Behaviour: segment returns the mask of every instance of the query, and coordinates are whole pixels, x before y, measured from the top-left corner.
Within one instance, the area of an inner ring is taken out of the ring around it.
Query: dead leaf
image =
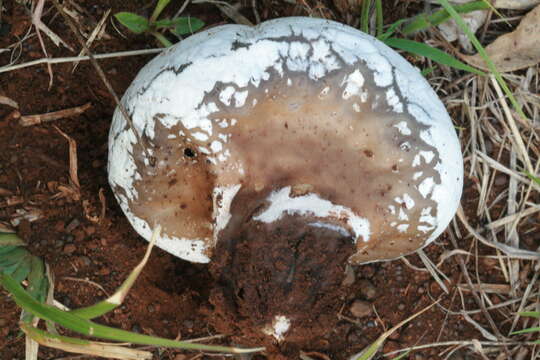
[[[540,0],[492,0],[491,3],[492,6],[497,9],[502,9],[523,10],[530,9],[539,4],[540,4]],[[450,2],[454,4],[462,4],[470,2],[472,0],[451,0]],[[439,0],[430,0],[430,4],[431,3],[439,5],[440,4]]]
[[[501,72],[508,72],[532,66],[540,62],[540,4],[527,14],[523,19],[515,31],[498,37],[492,44],[488,45],[485,49],[487,53],[497,68]],[[488,71],[489,69],[480,55],[478,54],[472,56],[462,55],[462,58],[471,65],[484,70]]]
[[[474,49],[468,37],[460,28],[456,23],[454,19],[450,19],[449,21],[442,23],[438,26],[443,36],[447,41],[452,42],[459,39],[460,45],[468,52],[472,52],[473,48]],[[474,33],[484,24],[487,18],[488,12],[487,10],[477,10],[472,12],[461,15],[463,20],[468,26],[470,30]]]

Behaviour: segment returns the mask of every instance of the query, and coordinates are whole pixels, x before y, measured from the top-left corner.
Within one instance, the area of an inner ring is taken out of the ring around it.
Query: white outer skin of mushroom
[[[422,140],[438,149],[441,162],[436,168],[441,178],[440,184],[426,184],[433,200],[437,203],[437,219],[430,219],[435,229],[425,243],[429,244],[443,232],[459,205],[462,183],[462,158],[458,141],[445,108],[427,82],[422,80],[419,71],[393,50],[374,38],[350,27],[327,20],[291,17],[268,21],[253,28],[241,25],[224,25],[194,35],[163,52],[144,67],[123,97],[123,103],[132,115],[133,124],[140,134],[143,128],[150,141],[154,135],[151,119],[156,114],[165,114],[159,121],[168,129],[181,121],[184,127],[201,129],[199,136],[206,137],[212,133],[212,125],[208,117],[215,109],[215,105],[210,104],[197,108],[206,93],[213,89],[216,82],[233,83],[242,88],[250,83],[256,85],[269,76],[267,69],[272,67],[279,72],[281,57],[285,56],[289,69],[307,71],[310,78],[317,79],[339,66],[336,55],[348,65],[362,59],[375,74],[374,79],[378,86],[386,86],[395,81],[407,104],[407,110],[420,123],[430,127],[420,133]],[[116,195],[121,207],[137,232],[147,239],[151,236],[150,225],[130,212],[127,199],[136,200],[137,196],[133,183],[139,176],[131,153],[136,139],[131,130],[126,128],[125,120],[117,109],[109,137],[117,139],[109,142],[109,180],[114,189],[116,185],[125,191],[125,195]],[[157,241],[158,246],[179,257],[192,262],[210,262],[204,251],[209,239],[170,238],[163,234]],[[222,206],[214,209],[212,221],[207,224],[214,230],[213,245],[217,240],[218,230],[224,228],[230,216],[228,207],[239,189],[239,185],[215,190],[212,195],[223,193]],[[309,40],[320,39],[312,44],[314,51],[310,57],[299,42],[270,41],[295,34]],[[245,94],[233,92],[228,99],[240,105],[245,99]],[[351,78],[352,85],[347,87],[348,91],[361,92],[361,80]],[[298,211],[303,206],[295,202],[294,208],[281,207],[281,214]],[[369,222],[363,224],[361,234],[365,242],[369,236]],[[175,66],[188,63],[197,58],[178,75],[173,70]],[[232,46],[235,41],[250,43],[250,49]],[[210,160],[219,161],[211,149],[206,149]],[[233,72],[228,71],[240,62],[243,66]],[[165,94],[182,94],[180,100]],[[297,198],[308,202],[314,200],[307,196]],[[252,61],[247,63],[245,59],[247,50]],[[387,96],[390,104],[393,96],[390,92]],[[393,104],[396,112],[401,104]],[[354,86],[354,81],[360,82],[359,86]],[[357,215],[360,222],[366,220]],[[330,204],[336,208],[340,204]]]
[[[272,324],[267,325],[262,331],[267,335],[272,336],[279,342],[285,340],[285,333],[290,329],[291,321],[286,316],[280,315],[276,315],[273,320]]]

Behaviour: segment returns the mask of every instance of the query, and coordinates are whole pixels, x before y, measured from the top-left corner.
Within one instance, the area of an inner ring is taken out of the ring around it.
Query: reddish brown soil
[[[442,302],[394,333],[383,347],[385,352],[405,347],[439,341],[481,339],[481,335],[459,316],[446,314],[445,310],[477,309],[473,298],[465,292],[464,306],[456,292],[456,285],[464,282],[455,256],[446,261],[440,269],[451,278],[447,285],[451,293],[446,295],[428,273],[414,270],[400,260],[356,267],[354,283],[349,272],[346,286],[342,285],[343,261],[348,253],[346,241],[336,238],[338,259],[329,270],[329,284],[319,284],[317,273],[329,258],[305,258],[298,269],[303,281],[292,282],[289,294],[283,288],[252,282],[262,273],[275,270],[273,260],[281,256],[283,269],[277,268],[276,276],[283,278],[291,264],[290,244],[274,243],[269,250],[252,253],[243,245],[248,238],[240,238],[232,247],[237,256],[219,258],[219,262],[235,270],[225,273],[214,270],[215,281],[207,266],[188,263],[157,249],[123,305],[97,321],[115,327],[164,337],[185,339],[223,333],[230,336],[221,343],[249,345],[268,345],[268,358],[295,358],[301,349],[315,359],[345,359],[371,343],[384,331],[440,298]],[[72,308],[92,304],[114,291],[143,256],[147,243],[133,231],[115,201],[107,182],[106,166],[108,130],[114,108],[113,100],[89,63],[83,62],[72,72],[72,64],[53,65],[54,81],[50,89],[47,68],[43,65],[0,74],[0,94],[19,102],[19,111],[0,104],[0,221],[9,222],[22,211],[37,211],[39,219],[32,222],[24,220],[15,228],[33,253],[43,257],[50,265],[55,277],[55,299]],[[17,327],[19,310],[6,292],[0,289],[0,359],[22,359],[24,355],[24,339]],[[253,331],[277,311],[303,313],[304,329],[310,336],[300,336],[296,344],[277,344]],[[345,20],[344,10],[327,2],[305,1],[311,7],[286,5],[276,1],[262,1],[258,9],[262,20],[287,15],[303,15],[314,11],[339,20]],[[115,91],[122,94],[140,69],[151,57],[139,56],[99,61]],[[29,14],[16,2],[4,2],[0,49],[15,43],[30,27]],[[96,53],[155,47],[155,41],[151,37],[128,35],[124,40],[109,24],[107,31],[109,38],[98,40],[91,49]],[[112,7],[112,13],[129,10],[148,14],[150,7],[140,10],[140,0],[77,1],[90,20],[99,20],[105,11]],[[88,103],[92,103],[92,108],[80,116],[31,127],[21,127],[18,122],[20,115],[40,114]],[[80,197],[61,189],[70,188],[68,143],[56,126],[77,142]],[[209,26],[230,21],[211,6],[190,5],[185,13],[205,20]],[[80,48],[64,22],[52,9],[44,14],[43,21],[73,47]],[[36,36],[22,42],[19,63],[43,57]],[[480,261],[477,269],[480,278],[491,283],[504,282],[499,273],[492,270],[496,264]],[[174,350],[154,349],[155,359],[193,359],[207,356]],[[478,196],[470,181],[466,186],[463,205],[473,221]],[[431,259],[438,259],[443,252],[454,248],[445,235],[425,250]],[[407,355],[409,359],[443,359],[442,348],[430,348]],[[369,305],[365,316],[356,318],[348,310],[356,299]],[[69,354],[40,347],[40,359],[67,359]],[[44,37],[51,57],[74,56],[69,50],[57,47]],[[537,247],[538,232],[524,235],[523,241],[532,248]],[[311,298],[309,292],[300,292],[302,286],[308,289],[320,285],[322,298]],[[407,257],[412,264],[423,268],[422,261],[416,255]],[[293,305],[280,303],[280,298],[293,293]],[[318,251],[299,242],[298,246],[309,255]],[[458,239],[461,248],[470,249],[470,239]],[[480,313],[472,317],[489,329],[487,322]],[[390,16],[399,16],[407,8],[401,5]],[[0,64],[9,63],[9,55],[4,53],[0,55]],[[312,324],[307,323],[312,313],[321,313]],[[247,321],[241,315],[250,312],[257,314]],[[167,11],[172,14],[181,4],[176,4]],[[481,254],[491,254],[490,250],[480,248]],[[254,20],[253,14],[247,10],[244,15]],[[296,234],[297,239],[313,234]],[[496,295],[489,295],[495,303],[499,300]],[[238,262],[249,255],[249,262]],[[99,193],[104,195],[105,203],[101,202]]]

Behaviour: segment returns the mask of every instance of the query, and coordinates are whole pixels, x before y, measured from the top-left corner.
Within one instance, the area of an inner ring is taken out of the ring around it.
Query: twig
[[[57,0],[52,0],[59,13],[61,14],[74,34],[78,41],[90,58],[92,64],[108,90],[121,112],[134,135],[139,145],[147,158],[151,167],[155,165],[155,159],[148,151],[148,144],[140,136],[133,124],[132,120],[127,111],[109,82],[106,77],[103,71],[97,62],[92,53],[87,46],[83,38],[80,34],[73,21],[65,12]]]
[[[89,48],[93,42],[104,27],[105,22],[107,19],[111,11],[111,9],[110,9],[105,12],[101,19],[88,38],[86,44]],[[72,72],[74,72],[77,67],[79,63],[80,62],[76,62],[73,66]],[[80,51],[79,56],[81,56],[85,54],[85,53],[84,49]]]
[[[0,67],[0,73],[18,70],[24,68],[38,65],[43,64],[57,64],[90,60],[90,56],[76,56],[72,57],[44,58],[35,60],[27,62],[20,64]],[[95,59],[118,58],[123,57],[154,54],[159,53],[165,50],[165,48],[156,48],[152,49],[146,49],[125,51],[110,53],[92,55]]]
[[[91,103],[86,103],[84,105],[43,114],[31,115],[21,116],[19,123],[22,126],[26,127],[35,125],[40,124],[44,122],[49,122],[82,114],[91,107]]]

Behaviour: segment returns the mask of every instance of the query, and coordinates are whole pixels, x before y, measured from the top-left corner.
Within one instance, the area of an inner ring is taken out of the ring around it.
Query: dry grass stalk
[[[59,133],[68,141],[69,145],[69,167],[70,179],[72,183],[79,192],[80,189],[80,185],[78,177],[78,171],[77,148],[77,144],[75,140],[69,136],[56,126],[54,126]]]
[[[100,20],[97,25],[93,30],[86,42],[86,47],[90,48],[92,44],[99,34],[104,30],[106,21],[111,12],[111,8],[105,12],[105,13]],[[73,73],[77,67],[79,63],[80,62],[75,62],[72,69]],[[86,50],[82,49],[79,54],[78,57],[85,55],[85,51]]]
[[[40,124],[45,122],[49,122],[65,118],[73,117],[81,114],[88,110],[92,106],[90,102],[80,106],[75,107],[47,113],[43,114],[21,116],[19,120],[19,125],[26,127],[35,125]]]

